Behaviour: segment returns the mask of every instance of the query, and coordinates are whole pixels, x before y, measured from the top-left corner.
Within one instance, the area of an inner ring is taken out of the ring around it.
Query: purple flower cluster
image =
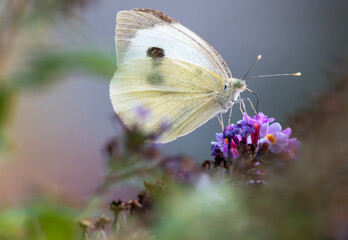
[[[268,146],[267,150],[275,154],[283,154],[290,158],[294,157],[294,154],[298,148],[300,143],[296,138],[290,138],[291,133],[291,129],[287,128],[283,130],[280,124],[274,121],[274,118],[269,118],[260,111],[256,116],[251,117],[244,113],[243,119],[237,122],[237,124],[232,124],[226,127],[222,133],[216,133],[217,142],[212,142],[212,156],[216,156],[218,154],[222,154],[226,159],[231,153],[234,159],[240,155],[238,150],[241,143],[245,145],[250,144],[255,145],[255,149],[258,150],[263,146]]]

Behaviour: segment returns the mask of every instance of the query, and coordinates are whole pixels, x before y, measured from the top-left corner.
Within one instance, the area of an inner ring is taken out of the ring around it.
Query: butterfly
[[[160,11],[149,9],[137,8],[118,12],[115,36],[117,60],[117,69],[110,83],[110,97],[114,109],[126,126],[130,127],[136,125],[147,134],[162,132],[153,142],[163,143],[170,142],[181,136],[188,134],[218,114],[225,113],[235,103],[240,99],[240,93],[247,89],[245,81],[233,77],[226,63],[219,53],[208,43],[181,23]],[[140,107],[151,112],[146,120],[136,111]]]

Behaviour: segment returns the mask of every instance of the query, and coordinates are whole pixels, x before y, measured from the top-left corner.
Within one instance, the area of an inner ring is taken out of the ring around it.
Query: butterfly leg
[[[259,98],[258,94],[247,88],[245,89],[250,92],[256,96],[257,103],[256,104],[256,110],[258,113],[259,103]]]
[[[244,98],[242,100],[241,98],[241,102],[245,113],[246,112],[247,114],[247,110],[244,102]]]
[[[239,108],[243,116],[244,112],[247,112],[246,109],[243,99],[239,96],[239,99],[237,100],[239,103]]]
[[[229,114],[228,123],[228,127],[231,123],[231,119],[232,113],[233,103],[232,106],[231,105]]]
[[[239,109],[241,112],[243,116],[244,111],[243,113],[241,102],[241,99],[238,99],[232,103],[236,104],[239,103]]]
[[[257,111],[254,106],[252,102],[249,98],[246,98],[246,99],[250,104],[250,105],[253,110],[256,115],[257,113]],[[257,104],[257,110],[258,108],[258,102]]]
[[[248,98],[242,98],[241,101],[243,104],[243,106],[246,113],[246,108],[244,102],[245,100],[249,102],[251,107],[256,115],[257,113],[257,112],[252,103],[250,99]]]
[[[223,120],[222,119],[222,115],[219,113],[217,113],[216,116],[218,120],[221,127],[222,131],[224,130]]]
[[[255,108],[254,107],[254,106],[251,101],[250,98],[241,98],[240,95],[238,100],[237,100],[240,104],[240,109],[243,115],[244,112],[248,113],[247,112],[246,107],[244,102],[245,100],[249,102],[251,107],[256,115],[257,113],[257,112]],[[242,108],[243,106],[243,110]]]
[[[242,105],[240,101],[239,103],[239,109],[241,112],[243,116],[244,113],[242,107]]]
[[[222,123],[222,132],[224,129],[224,123],[222,113],[218,113],[220,114],[220,118]]]

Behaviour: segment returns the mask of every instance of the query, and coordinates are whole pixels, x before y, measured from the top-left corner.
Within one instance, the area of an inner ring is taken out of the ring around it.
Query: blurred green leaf
[[[20,88],[27,87],[35,87],[51,83],[61,78],[65,74],[74,72],[88,74],[93,74],[108,81],[111,79],[113,74],[116,69],[116,62],[113,51],[102,51],[72,50],[50,51],[46,52],[41,50],[40,52],[31,54],[34,56],[28,62],[26,70],[20,71],[14,78],[12,82],[15,86]]]
[[[10,108],[11,110],[11,104],[10,104],[13,97],[13,89],[11,88],[6,84],[1,84],[0,87],[0,123],[1,127],[6,122],[7,118],[7,114],[9,110]]]
[[[218,186],[206,184],[204,188],[192,189],[188,189],[181,187],[173,188],[164,195],[162,199],[156,199],[159,213],[160,213],[154,233],[160,239],[193,239],[201,240],[218,239],[300,239],[327,239],[327,233],[325,229],[325,214],[321,213],[322,206],[315,206],[315,200],[310,196],[301,196],[301,193],[285,190],[280,190],[281,183],[275,183],[276,185],[271,184],[262,188],[253,188],[247,189],[237,186],[233,188],[227,184]]]
[[[23,67],[7,79],[1,79],[0,90],[0,149],[4,149],[7,145],[6,136],[6,123],[8,123],[11,116],[11,111],[13,108],[13,101],[16,94],[20,89],[39,87],[54,83],[58,80],[62,79],[66,74],[73,73],[92,74],[108,81],[111,79],[113,74],[116,69],[116,62],[113,50],[94,50],[78,49],[71,50],[67,49],[63,50],[46,50],[42,49],[37,52],[33,52],[32,57],[27,60],[25,67]]]
[[[24,15],[23,22],[22,20],[21,25],[30,24],[34,20],[41,20],[46,23],[51,24],[55,22],[58,17],[71,17],[75,15],[76,9],[81,9],[88,5],[88,4],[93,1],[89,0],[33,0],[29,1],[9,0],[0,0],[0,20],[2,15],[2,14],[14,18],[18,19],[18,12],[21,11],[21,16]]]
[[[0,149],[5,149],[7,145],[7,142],[5,130],[11,116],[11,111],[13,108],[13,104],[15,97],[15,92],[13,88],[6,83],[2,83],[1,85],[0,83]]]
[[[12,210],[7,210],[0,212],[0,239],[4,240],[17,239],[21,236],[23,232],[21,227],[24,220],[26,216],[25,217],[25,212],[21,209],[10,209]]]
[[[40,240],[42,239],[47,240],[62,240],[60,239],[69,240],[78,239],[80,232],[77,224],[75,211],[57,204],[43,202],[38,204],[25,206],[20,208],[9,209],[0,213],[0,239],[3,240],[11,239],[12,240],[17,239]]]

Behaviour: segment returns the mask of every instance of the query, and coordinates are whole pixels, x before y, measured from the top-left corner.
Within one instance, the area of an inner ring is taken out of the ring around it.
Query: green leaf
[[[0,85],[0,150],[6,149],[8,144],[6,134],[6,128],[8,123],[9,123],[11,116],[11,110],[13,109],[13,105],[15,97],[15,90],[5,82],[1,84]]]
[[[37,53],[32,53],[33,57],[29,59],[25,70],[21,71],[12,78],[14,78],[11,82],[17,87],[23,88],[24,87],[35,87],[54,82],[69,73],[79,73],[92,74],[102,78],[108,81],[112,78],[113,73],[116,69],[116,62],[113,51],[97,50],[89,50],[84,49],[80,50],[66,50],[54,51],[50,50],[46,51],[40,51]]]
[[[48,202],[41,202],[34,205],[29,205],[18,208],[9,209],[0,212],[0,240],[7,240],[24,239],[33,240],[62,240],[60,239],[69,240],[78,239],[80,232],[76,219],[77,213],[73,210],[61,205]]]
[[[75,218],[76,216],[73,211],[58,205],[54,205],[49,203],[43,203],[28,210],[28,216],[27,220],[24,225],[24,229],[26,229],[26,237],[29,239],[61,240],[62,239],[66,240],[70,240],[77,239],[79,231],[76,219]]]

